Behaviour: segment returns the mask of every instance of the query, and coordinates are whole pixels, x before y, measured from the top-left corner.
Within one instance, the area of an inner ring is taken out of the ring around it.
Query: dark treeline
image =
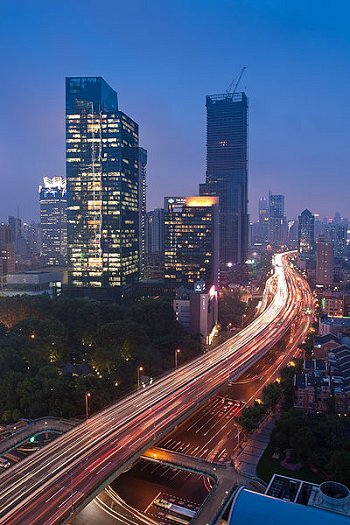
[[[82,300],[71,300],[64,297],[52,302],[45,296],[35,297],[0,298],[0,418],[2,422],[14,421],[21,417],[34,418],[47,415],[69,417],[84,414],[84,392],[91,392],[91,409],[97,410],[134,387],[137,380],[137,367],[142,365],[145,375],[155,377],[174,366],[174,353],[176,348],[180,348],[179,364],[200,352],[200,344],[188,335],[176,320],[170,303],[165,300],[147,300],[130,305],[114,305]],[[68,365],[83,365],[78,374]]]

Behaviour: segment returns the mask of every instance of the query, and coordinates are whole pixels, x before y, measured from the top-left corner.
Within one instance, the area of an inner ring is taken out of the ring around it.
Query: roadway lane
[[[157,381],[151,386],[109,407],[55,441],[33,456],[10,469],[0,477],[0,523],[8,525],[36,525],[61,523],[70,515],[71,511],[90,499],[123,470],[124,465],[156,438],[165,432],[225,383],[228,377],[238,377],[273,346],[289,328],[298,312],[298,302],[301,298],[301,278],[287,265],[287,256],[279,254],[276,258],[275,273],[275,297],[259,317],[238,334],[218,347]]]

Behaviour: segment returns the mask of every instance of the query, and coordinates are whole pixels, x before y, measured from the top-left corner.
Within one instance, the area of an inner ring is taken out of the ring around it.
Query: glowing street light
[[[175,370],[177,369],[178,365],[178,355],[179,355],[181,351],[180,349],[176,349],[175,352],[174,357],[175,355]]]
[[[137,372],[138,386],[138,390],[140,387],[140,373],[144,371],[142,370],[144,370],[142,366],[140,366],[137,368]]]
[[[90,418],[89,417],[89,398],[91,397],[91,393],[90,392],[86,392],[85,395],[85,411],[86,419]]]

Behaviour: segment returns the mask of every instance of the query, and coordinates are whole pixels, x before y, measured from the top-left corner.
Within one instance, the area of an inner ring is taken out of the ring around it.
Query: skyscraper
[[[285,199],[283,195],[274,195],[269,192],[269,218],[268,222],[269,226],[269,243],[276,249],[280,248],[285,245],[286,241],[287,233],[287,222],[286,218],[284,214],[284,207]]]
[[[267,244],[268,240],[268,228],[269,214],[269,210],[268,201],[266,197],[260,197],[259,201],[258,218],[259,222],[260,238],[262,244]]]
[[[333,282],[334,260],[334,247],[333,243],[326,241],[324,237],[320,237],[317,242],[316,259],[316,284],[326,286],[330,286]]]
[[[248,157],[248,100],[245,93],[227,93],[219,95],[206,96],[207,120],[207,162],[206,183],[200,185],[200,195],[215,195],[219,197],[220,215],[220,263],[223,267],[237,263],[244,263],[247,257],[248,242],[247,179]]]
[[[139,156],[138,160],[139,168],[139,222],[140,264],[140,274],[142,278],[144,275],[145,267],[146,245],[146,191],[147,187],[146,178],[147,152],[144,148],[139,147]]]
[[[41,242],[41,255],[45,264],[50,265],[59,265],[66,264],[67,252],[67,206],[66,179],[61,177],[44,177],[43,184],[39,188],[40,210]]]
[[[165,279],[181,283],[194,283],[201,280],[210,285],[218,283],[219,261],[219,213],[217,197],[195,196],[191,197],[165,197],[164,238],[164,265]]]
[[[314,254],[315,248],[315,237],[314,233],[315,227],[315,218],[313,214],[306,208],[300,215],[298,219],[298,249],[299,253],[309,256]]]
[[[118,109],[117,93],[100,77],[66,78],[66,148],[68,208],[67,206],[68,236],[69,283],[74,288],[89,288],[91,293],[98,288],[109,289],[113,296],[115,291],[121,293],[138,280],[140,267],[140,240],[139,236],[140,222],[139,200],[140,156],[144,159],[144,152],[139,151],[138,124]]]

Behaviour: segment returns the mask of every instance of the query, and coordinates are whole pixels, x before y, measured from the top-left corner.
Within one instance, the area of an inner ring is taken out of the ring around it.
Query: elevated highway
[[[237,378],[268,351],[289,329],[294,320],[300,313],[302,291],[308,286],[288,264],[288,254],[279,254],[275,256],[274,276],[274,298],[261,314],[245,329],[213,350],[201,356],[157,381],[152,385],[110,406],[48,445],[31,457],[16,465],[0,476],[0,524],[13,525],[48,525],[66,523],[72,513],[85,505],[140,455],[153,442],[182,420],[202,402],[214,393],[230,378]]]

